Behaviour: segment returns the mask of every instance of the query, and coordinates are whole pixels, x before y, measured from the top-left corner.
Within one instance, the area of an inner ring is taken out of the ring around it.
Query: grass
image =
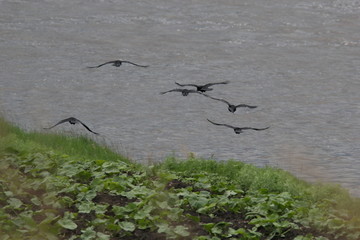
[[[8,123],[4,119],[0,118],[0,136],[5,136],[9,134],[16,135],[16,139],[35,143],[52,149],[59,152],[70,155],[80,156],[89,159],[105,159],[108,161],[116,160],[120,158],[122,161],[129,162],[130,160],[116,153],[109,148],[95,143],[91,140],[85,137],[80,136],[76,136],[78,137],[62,135],[47,133],[29,132],[25,132],[19,128]]]
[[[178,172],[194,173],[203,171],[223,176],[238,182],[242,189],[246,191],[257,190],[263,188],[265,188],[273,192],[277,192],[288,191],[298,195],[299,190],[310,186],[303,181],[297,179],[287,172],[277,169],[271,167],[259,168],[252,165],[233,160],[219,162],[214,160],[197,159],[191,158],[184,161],[180,161],[173,158],[168,158],[165,162],[161,164],[164,168]],[[282,181],[286,178],[286,182]]]
[[[299,196],[313,202],[320,201],[327,198],[332,199],[336,202],[336,207],[340,209],[348,209],[355,218],[360,218],[360,198],[353,198],[346,189],[342,188],[339,184],[319,183],[311,184],[297,178],[288,172],[281,169],[270,167],[261,168],[248,164],[234,160],[222,161],[190,158],[185,161],[183,161],[170,157],[160,164],[164,169],[181,173],[190,174],[201,172],[207,172],[223,176],[235,182],[245,191],[256,191],[260,189],[266,189],[271,192],[277,193],[288,192],[295,196]]]
[[[212,160],[190,158],[186,160],[181,160],[170,157],[161,163],[149,166],[136,164],[109,149],[83,137],[74,137],[40,133],[28,133],[0,119],[0,218],[0,239],[170,239],[294,239],[298,240],[325,239],[360,239],[360,199],[351,197],[345,189],[333,184],[310,184],[300,180],[285,171],[270,167],[260,168],[234,160],[220,162]]]

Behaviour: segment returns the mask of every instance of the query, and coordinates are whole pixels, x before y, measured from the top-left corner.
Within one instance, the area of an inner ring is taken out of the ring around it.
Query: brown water
[[[231,159],[248,162],[260,166],[270,165],[286,169],[303,179],[337,182],[350,189],[355,195],[360,196],[360,104],[360,2],[355,0],[304,0],[296,1],[274,0],[192,0],[177,1],[161,0],[146,1],[54,0],[0,0],[0,107],[7,118],[26,129],[39,130],[67,117],[75,116],[104,136],[93,138],[111,145],[117,150],[138,161],[160,161],[171,154],[184,158],[190,153],[200,157],[222,160]],[[230,80],[228,85],[215,86],[209,95],[234,102],[259,106],[252,110],[239,109],[233,114],[227,111],[225,104],[198,95],[182,96],[178,93],[158,94],[176,87],[175,81],[182,83],[204,83]],[[250,131],[237,135],[229,128],[211,125],[206,119],[239,126],[263,127],[270,126],[268,130],[260,132]],[[119,69],[108,65],[98,69],[85,68],[115,59],[129,60],[141,64],[150,64],[148,69],[123,64]],[[64,124],[51,131],[82,134],[94,137],[80,126]]]

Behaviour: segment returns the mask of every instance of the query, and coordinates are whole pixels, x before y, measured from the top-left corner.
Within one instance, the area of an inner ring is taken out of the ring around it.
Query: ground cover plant
[[[259,168],[236,161],[221,162],[191,158],[183,162],[172,157],[161,163],[150,166],[139,165],[87,139],[36,133],[27,133],[1,120],[0,127],[0,239],[97,239],[196,239],[200,240],[213,239],[294,239],[298,240],[323,239],[360,239],[360,199],[351,198],[344,189],[333,185],[308,184],[279,169],[269,168]]]

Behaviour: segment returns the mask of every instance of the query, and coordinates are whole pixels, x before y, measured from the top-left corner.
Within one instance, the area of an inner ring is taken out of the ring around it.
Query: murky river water
[[[360,2],[356,0],[302,0],[296,1],[274,0],[194,0],[172,1],[166,0],[136,1],[114,0],[110,1],[92,0],[0,0],[0,109],[8,119],[27,129],[39,130],[67,117],[77,117],[103,136],[93,139],[110,144],[117,150],[138,161],[159,161],[172,154],[185,158],[191,151],[195,156],[220,160],[235,159],[261,166],[268,165],[280,167],[308,180],[333,181],[349,188],[355,195],[360,196],[360,23]],[[232,115],[224,104],[197,94],[184,97],[179,93],[158,94],[162,91],[176,88],[175,81],[182,83],[204,83],[230,80],[229,85],[217,85],[209,95],[238,104],[243,103],[259,106],[251,110],[239,109]],[[247,131],[237,136],[230,128],[212,125],[206,119],[242,127],[271,127],[264,132]],[[140,68],[125,64],[118,68],[109,65],[96,69],[85,68],[116,59],[128,60],[141,64],[149,64],[150,68]],[[64,124],[50,131],[92,135],[79,125]]]

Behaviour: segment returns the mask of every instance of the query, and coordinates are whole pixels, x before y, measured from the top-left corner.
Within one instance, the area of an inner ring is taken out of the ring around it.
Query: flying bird
[[[191,86],[196,87],[197,91],[202,92],[210,91],[214,89],[208,87],[210,87],[211,86],[221,84],[227,84],[230,82],[228,81],[223,81],[225,82],[209,83],[204,85],[188,84],[181,84],[176,82],[174,82],[178,85],[182,87]]]
[[[98,135],[100,134],[93,131],[81,121],[73,117],[69,117],[71,118],[67,118],[60,121],[54,125],[50,127],[46,128],[43,129],[50,129],[58,125],[63,123],[68,122],[73,125],[79,123],[83,125],[87,130],[97,135]]]
[[[243,130],[251,130],[260,131],[268,129],[269,127],[264,128],[260,128],[244,127],[236,127],[226,124],[224,124],[216,123],[208,119],[207,119],[209,122],[215,125],[224,126],[228,127],[233,129],[236,134],[239,134],[243,132]]]
[[[107,64],[112,64],[112,66],[119,67],[123,64],[121,63],[127,63],[140,67],[148,67],[148,65],[140,65],[129,61],[116,60],[112,61],[106,62],[97,66],[87,67],[88,68],[98,68]]]
[[[202,94],[200,93],[199,92],[195,90],[185,89],[174,89],[167,91],[159,93],[161,94],[165,94],[169,92],[181,92],[183,96],[187,96],[190,93],[195,93]]]
[[[245,104],[234,105],[223,99],[211,97],[211,96],[204,94],[203,95],[214,100],[220,101],[226,103],[228,106],[228,110],[233,113],[235,112],[237,108],[241,107],[252,108],[250,109],[257,108],[257,106],[253,106]]]

